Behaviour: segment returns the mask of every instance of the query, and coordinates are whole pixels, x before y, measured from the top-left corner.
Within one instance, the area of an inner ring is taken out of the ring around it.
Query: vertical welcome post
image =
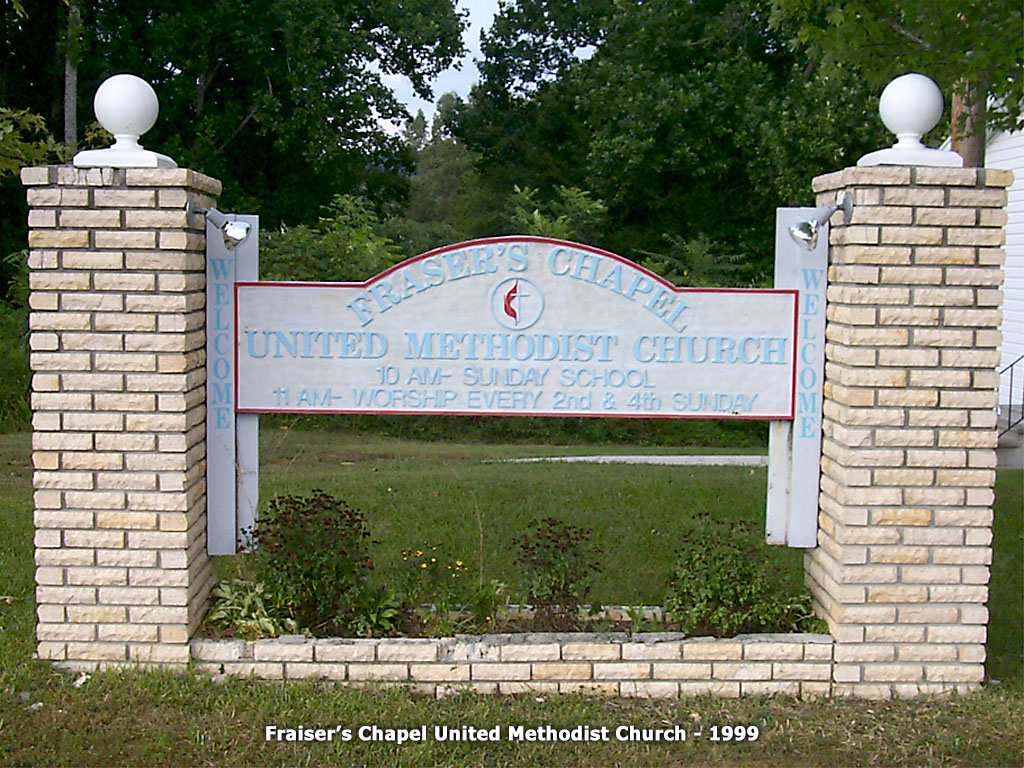
[[[775,288],[798,289],[799,294],[794,342],[794,411],[792,420],[771,422],[769,436],[769,473],[766,503],[766,540],[768,544],[805,548],[817,545],[818,473],[806,470],[819,465],[821,456],[821,408],[824,379],[824,340],[828,254],[828,218],[837,208],[830,206],[823,209],[783,208],[776,211]],[[852,198],[846,198],[845,216],[852,214]]]
[[[201,205],[213,205],[221,183],[191,170],[174,168],[170,158],[141,149],[135,136],[125,142],[125,121],[142,134],[156,117],[155,94],[138,78],[118,75],[120,108],[102,108],[97,92],[97,117],[128,146],[80,153],[75,166],[26,167],[21,174],[30,205],[29,223],[35,546],[38,656],[81,668],[130,662],[187,663],[189,637],[201,621],[215,573],[206,552],[205,433],[205,239],[201,225],[191,222],[185,210],[190,197]],[[149,123],[133,113],[147,110]]]
[[[258,280],[258,217],[227,215],[208,209],[206,222],[207,262],[206,276],[207,298],[206,312],[207,344],[206,348],[207,384],[207,472],[208,518],[207,552],[211,555],[231,555],[247,544],[243,533],[255,525],[258,497],[258,457],[259,415],[236,413],[235,286],[239,280]],[[231,222],[242,222],[238,232],[230,236]]]

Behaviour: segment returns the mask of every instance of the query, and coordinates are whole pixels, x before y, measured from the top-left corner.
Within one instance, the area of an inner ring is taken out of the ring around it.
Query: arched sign
[[[238,412],[367,413],[792,419],[795,393],[794,343],[797,306],[797,291],[678,288],[622,257],[581,244],[540,238],[506,237],[461,243],[412,258],[362,284],[238,283],[236,297],[237,408]]]

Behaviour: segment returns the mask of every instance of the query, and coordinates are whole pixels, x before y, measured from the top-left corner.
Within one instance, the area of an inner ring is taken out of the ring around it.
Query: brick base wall
[[[191,651],[198,664],[212,673],[272,679],[323,679],[355,685],[402,684],[438,698],[463,691],[492,694],[584,692],[626,697],[661,698],[708,694],[734,697],[742,695],[777,694],[806,697],[830,695],[833,663],[833,641],[829,635],[752,635],[723,640],[684,637],[677,634],[540,634],[494,635],[423,639],[313,639],[295,636],[249,642],[242,640],[195,640]]]

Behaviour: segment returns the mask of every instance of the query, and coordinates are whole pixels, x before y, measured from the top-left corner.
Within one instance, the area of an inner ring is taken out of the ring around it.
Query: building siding
[[[1005,367],[1024,354],[1024,132],[1007,133],[1001,132],[989,139],[986,155],[986,167],[1007,169],[1014,172],[1016,178],[1008,191],[1006,238],[1006,252],[1002,333],[1001,367]]]

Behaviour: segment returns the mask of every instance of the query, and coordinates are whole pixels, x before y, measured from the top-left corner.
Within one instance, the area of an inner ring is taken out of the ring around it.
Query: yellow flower
[[[426,563],[422,563],[421,566],[422,569],[426,569],[427,568],[427,564]]]

